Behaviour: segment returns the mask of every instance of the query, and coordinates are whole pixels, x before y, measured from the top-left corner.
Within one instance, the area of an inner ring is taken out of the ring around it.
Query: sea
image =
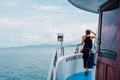
[[[29,48],[25,47],[21,47],[19,48],[1,48],[0,51],[0,80],[47,80],[48,73],[50,64],[53,56],[56,52],[56,47],[45,47],[41,48],[40,46],[40,48],[28,47]],[[65,51],[64,49],[65,53],[69,53],[70,52],[74,53],[76,47],[72,48],[67,49],[66,47]],[[61,54],[60,51],[61,51],[60,49],[58,53],[59,55]]]
[[[47,80],[48,70],[49,72],[49,67],[52,57],[55,52],[55,48],[8,48],[4,49],[0,49],[0,80]]]

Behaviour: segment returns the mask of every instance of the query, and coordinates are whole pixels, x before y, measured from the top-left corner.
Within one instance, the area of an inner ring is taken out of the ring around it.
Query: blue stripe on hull
[[[85,72],[83,72],[77,73],[72,75],[65,79],[68,80],[93,80],[91,79],[92,77],[92,71],[89,71],[89,72],[88,76],[85,76]]]

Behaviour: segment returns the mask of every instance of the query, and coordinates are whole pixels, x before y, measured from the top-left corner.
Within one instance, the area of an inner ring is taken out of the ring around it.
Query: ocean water
[[[10,48],[6,49],[0,49],[0,80],[47,80],[47,78],[50,62],[54,53],[55,53],[55,49],[53,48]]]

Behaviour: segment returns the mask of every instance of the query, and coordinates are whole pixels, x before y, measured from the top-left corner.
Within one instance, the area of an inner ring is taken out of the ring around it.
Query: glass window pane
[[[118,12],[119,14],[119,9],[115,9],[115,10],[108,11],[104,11],[103,13],[102,22],[102,29],[101,42],[102,42],[101,45],[101,50],[105,50],[103,52],[103,57],[105,53],[105,56],[107,56],[107,58],[111,58],[111,56],[115,57],[117,55],[115,54],[117,50],[117,44],[118,36],[117,38],[118,34],[118,14],[119,16]],[[111,54],[110,52],[111,50]],[[106,52],[107,51],[109,52]]]

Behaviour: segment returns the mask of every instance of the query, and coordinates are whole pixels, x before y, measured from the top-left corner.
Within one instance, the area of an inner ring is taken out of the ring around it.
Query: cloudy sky
[[[81,36],[84,35],[84,31],[87,29],[91,29],[94,31],[96,31],[98,23],[98,14],[90,13],[79,9],[70,4],[67,0],[0,0],[0,47],[23,46],[26,45],[47,44],[47,43],[51,44],[55,44],[58,43],[57,40],[57,33],[63,33],[64,35],[64,43],[69,43],[73,44],[77,43],[81,40]]]

